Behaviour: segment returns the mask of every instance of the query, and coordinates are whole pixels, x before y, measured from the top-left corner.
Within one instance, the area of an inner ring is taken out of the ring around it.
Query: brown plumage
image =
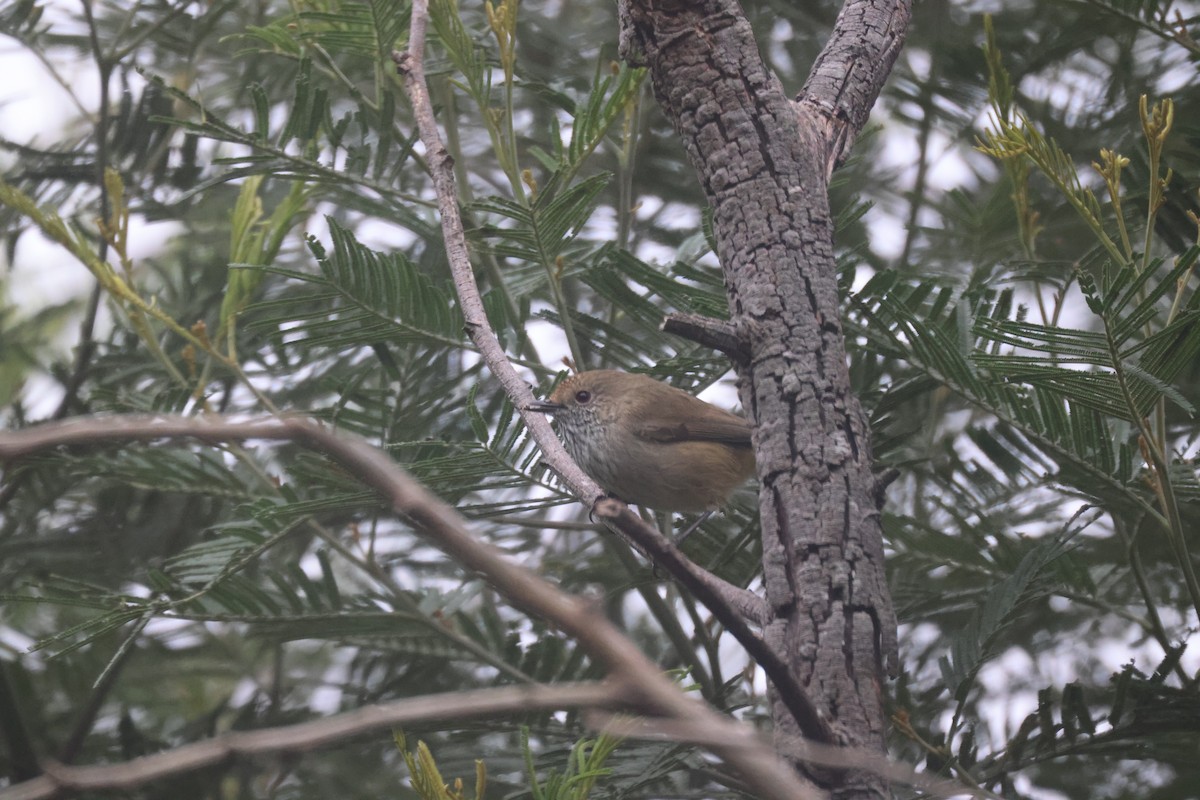
[[[725,504],[732,492],[752,476],[755,464],[748,421],[647,376],[610,370],[594,370],[571,376],[558,386],[547,401],[536,403],[533,408],[554,415],[563,444],[583,470],[607,491],[626,502],[666,511],[710,511]]]

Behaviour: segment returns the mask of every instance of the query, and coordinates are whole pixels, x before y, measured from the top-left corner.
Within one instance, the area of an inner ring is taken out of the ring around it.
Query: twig
[[[552,686],[520,686],[437,694],[370,706],[308,722],[247,732],[232,732],[119,764],[91,766],[48,765],[43,776],[0,790],[0,800],[43,800],[76,791],[130,791],[154,781],[185,773],[237,757],[308,751],[383,729],[422,722],[476,719],[533,711],[546,711],[580,707],[618,710],[627,706],[619,686],[609,683],[577,683]]]
[[[728,584],[687,560],[671,540],[657,536],[636,540],[656,563],[674,563],[680,566],[686,565],[691,570],[683,573],[672,572],[700,602],[706,606],[763,670],[778,692],[779,698],[788,709],[805,735],[819,742],[832,743],[837,739],[828,721],[795,678],[784,659],[748,626],[746,619],[763,619],[757,615],[766,611],[766,603],[748,590],[737,589],[741,594],[728,594]],[[626,504],[607,497],[595,506],[594,517],[623,530],[632,530],[643,522]]]
[[[97,67],[99,82],[98,112],[95,129],[96,143],[96,179],[99,190],[101,228],[110,224],[113,214],[106,173],[109,167],[110,81],[116,59],[107,58],[100,42],[97,24],[90,0],[84,0],[83,6],[93,58]],[[102,283],[97,279],[90,294],[86,312],[80,327],[75,363],[64,385],[64,394],[52,418],[61,420],[69,415],[73,404],[79,402],[79,393],[89,372],[96,349],[95,330],[102,290]],[[94,686],[86,702],[80,704],[71,732],[58,754],[59,761],[69,764],[76,759],[131,651],[126,649],[105,672],[101,680]],[[107,235],[101,235],[96,257],[101,261],[107,261],[109,244]],[[21,473],[21,481],[28,473]]]
[[[525,528],[531,528],[543,530],[580,531],[603,531],[603,526],[587,522],[561,521],[543,517],[534,517],[524,518],[517,515],[493,515],[489,516],[481,514],[470,519],[497,525],[508,525]]]
[[[688,339],[723,353],[735,362],[745,363],[749,358],[749,347],[730,322],[696,314],[672,314],[665,317],[661,326],[662,330]]]

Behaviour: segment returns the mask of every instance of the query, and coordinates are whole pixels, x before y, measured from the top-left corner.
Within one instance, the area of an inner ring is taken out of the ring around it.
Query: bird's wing
[[[706,406],[703,412],[693,415],[690,421],[664,424],[660,423],[647,423],[635,429],[636,435],[644,439],[657,442],[710,441],[749,446],[751,442],[750,427],[746,420],[716,408]]]

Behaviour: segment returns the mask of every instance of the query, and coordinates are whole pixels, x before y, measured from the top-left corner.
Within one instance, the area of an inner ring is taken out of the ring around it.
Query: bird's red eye
[[[577,403],[582,404],[588,403],[592,397],[591,393],[585,390],[580,390],[575,395],[575,399]]]

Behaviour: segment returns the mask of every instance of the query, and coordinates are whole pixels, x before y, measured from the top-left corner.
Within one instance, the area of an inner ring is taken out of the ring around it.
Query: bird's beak
[[[535,401],[527,406],[525,410],[541,412],[552,415],[567,408],[564,404],[545,400]]]

